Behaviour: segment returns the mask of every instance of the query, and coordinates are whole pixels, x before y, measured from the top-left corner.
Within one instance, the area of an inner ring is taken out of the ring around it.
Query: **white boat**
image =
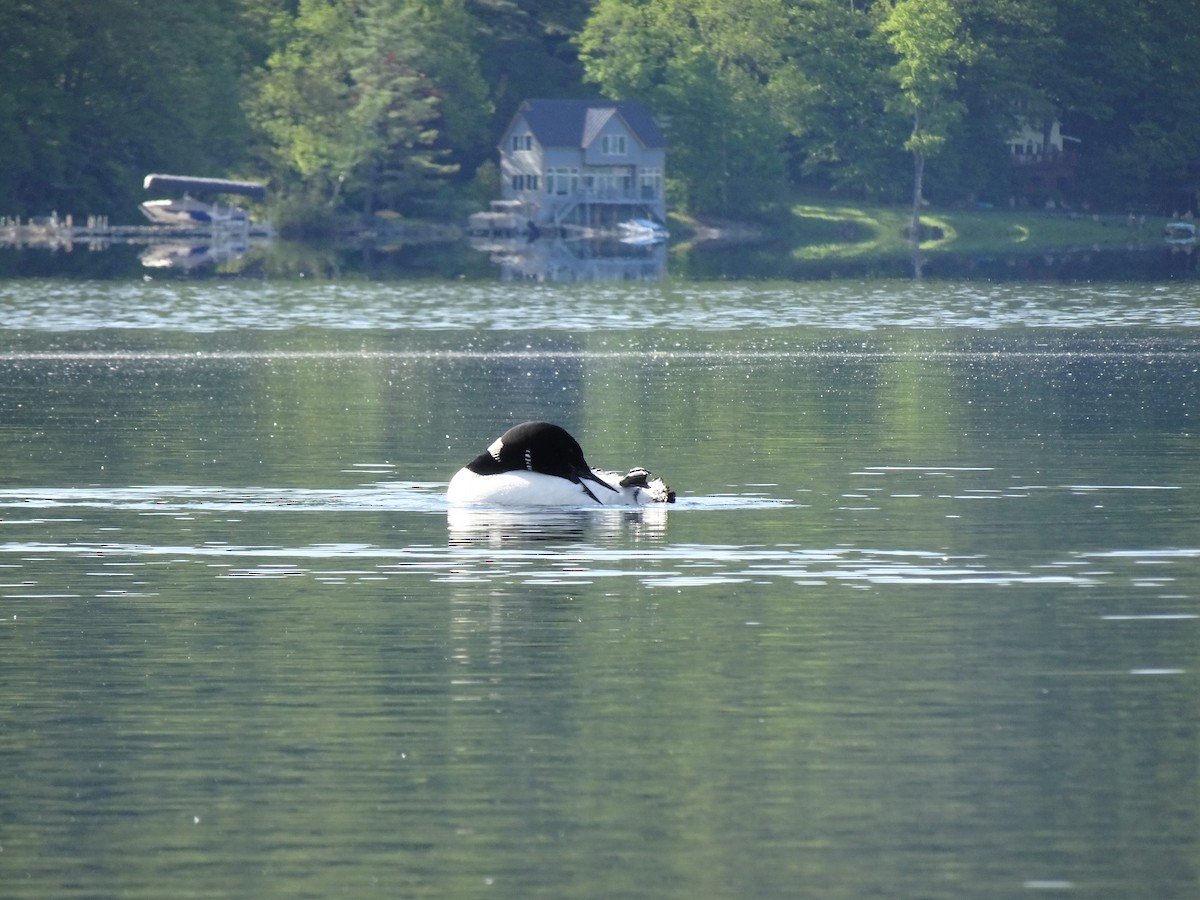
[[[1164,227],[1164,236],[1167,241],[1171,243],[1191,243],[1196,241],[1197,236],[1195,224],[1187,222],[1169,222]]]
[[[184,196],[177,199],[156,199],[140,203],[140,210],[153,223],[163,225],[207,228],[227,226],[244,227],[249,224],[249,216],[246,210],[235,205],[210,202],[192,197],[191,192],[210,195],[229,194],[261,198],[265,195],[266,187],[260,183],[198,177],[151,174],[144,178],[144,189],[172,189],[184,191]]]
[[[663,225],[651,219],[633,219],[618,224],[618,229],[621,236],[620,240],[625,243],[636,244],[653,244],[663,242],[669,237],[669,233]]]
[[[249,218],[245,209],[236,206],[207,203],[189,196],[178,199],[162,199],[146,201],[140,204],[141,211],[150,221],[156,224],[179,226],[200,226],[223,225],[247,223]]]

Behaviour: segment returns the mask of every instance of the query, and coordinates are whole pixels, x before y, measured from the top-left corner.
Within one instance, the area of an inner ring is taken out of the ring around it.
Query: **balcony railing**
[[[1017,153],[1010,154],[1010,158],[1014,166],[1023,167],[1041,167],[1045,168],[1074,166],[1076,162],[1076,152],[1072,149],[1059,150],[1053,147],[1049,152]]]
[[[605,187],[593,186],[589,187],[581,185],[572,190],[566,191],[553,190],[547,193],[547,198],[556,198],[560,202],[572,201],[577,202],[630,203],[652,202],[660,199],[661,193],[658,189],[648,185],[633,188]]]

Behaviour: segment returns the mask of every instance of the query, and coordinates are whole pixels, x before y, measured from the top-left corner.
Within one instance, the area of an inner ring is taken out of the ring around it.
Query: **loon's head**
[[[525,422],[511,428],[465,467],[478,475],[490,475],[516,471],[529,471],[563,478],[581,485],[586,493],[596,499],[587,482],[597,485],[604,490],[613,491],[613,487],[596,477],[585,458],[581,447],[574,437],[560,426],[546,422]]]

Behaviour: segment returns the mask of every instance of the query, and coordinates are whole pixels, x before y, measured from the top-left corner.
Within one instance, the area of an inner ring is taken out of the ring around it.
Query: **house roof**
[[[666,148],[666,138],[644,105],[636,101],[583,100],[566,99],[527,99],[520,105],[517,115],[523,116],[537,139],[545,147],[587,147],[612,118],[619,115],[641,143],[648,148]]]

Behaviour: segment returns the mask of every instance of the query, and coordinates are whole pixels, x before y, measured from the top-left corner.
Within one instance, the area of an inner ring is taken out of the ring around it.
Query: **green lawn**
[[[1131,226],[1124,215],[1113,213],[1096,216],[1035,209],[1013,210],[949,210],[930,208],[922,216],[923,225],[940,228],[942,237],[921,242],[922,251],[931,255],[940,252],[963,253],[1037,252],[1099,246],[1118,246],[1136,242],[1159,242],[1166,218],[1148,216],[1143,224]],[[899,206],[877,206],[859,203],[804,199],[772,215],[770,222],[756,227],[760,239],[785,248],[798,260],[885,257],[907,254],[911,247],[905,234],[910,217],[910,208]],[[690,223],[685,217],[676,217],[686,229]]]
[[[922,251],[935,253],[939,251],[976,253],[1015,250],[1032,252],[1084,246],[1126,244],[1132,241],[1159,240],[1166,218],[1147,218],[1144,224],[1130,226],[1123,215],[1096,216],[1039,210],[943,210],[930,208],[922,217],[923,224],[941,229],[942,237],[921,242]],[[904,207],[802,202],[791,206],[791,217],[784,224],[797,259],[814,259],[841,256],[890,255],[907,252],[910,245],[905,234],[911,211]]]

